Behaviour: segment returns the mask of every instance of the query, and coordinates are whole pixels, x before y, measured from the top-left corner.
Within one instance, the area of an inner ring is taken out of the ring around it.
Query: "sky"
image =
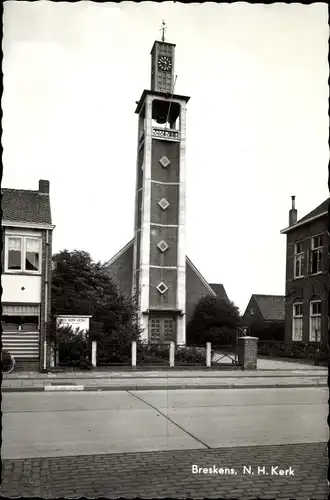
[[[134,112],[142,91],[150,88],[150,52],[154,41],[159,39],[162,19],[167,23],[166,40],[176,44],[175,72],[177,76],[176,93],[191,96],[187,109],[187,172],[186,253],[209,283],[223,283],[229,297],[244,312],[251,294],[285,294],[285,237],[279,231],[287,226],[292,194],[300,218],[328,198],[329,127],[328,110],[328,14],[326,2],[308,5],[276,3],[271,4],[223,3],[184,4],[171,2],[71,3],[8,1],[4,3],[3,70],[4,75],[3,112],[3,188],[38,189],[38,179],[49,179],[54,230],[53,252],[78,249],[89,252],[94,260],[107,261],[133,237],[137,134],[137,116]]]

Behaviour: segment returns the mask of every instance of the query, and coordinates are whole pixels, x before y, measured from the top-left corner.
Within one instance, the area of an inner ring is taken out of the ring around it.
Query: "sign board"
[[[57,317],[56,321],[58,329],[60,327],[71,327],[73,331],[76,331],[78,327],[80,329],[79,330],[84,332],[89,331],[90,327],[90,320],[91,316],[82,315],[76,316],[78,315],[71,315],[65,316],[57,316]]]

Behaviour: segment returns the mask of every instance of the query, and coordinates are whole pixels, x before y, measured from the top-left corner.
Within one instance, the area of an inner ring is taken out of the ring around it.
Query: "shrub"
[[[175,355],[175,364],[205,365],[206,363],[206,347],[186,346],[176,346]]]
[[[149,344],[141,342],[137,342],[137,364],[164,364],[169,363],[169,345],[153,344]]]
[[[71,327],[59,327],[54,330],[52,336],[59,354],[59,363],[69,366],[74,366],[87,369],[90,369],[92,365],[91,360],[91,344],[88,332],[83,332],[78,329],[74,331]]]

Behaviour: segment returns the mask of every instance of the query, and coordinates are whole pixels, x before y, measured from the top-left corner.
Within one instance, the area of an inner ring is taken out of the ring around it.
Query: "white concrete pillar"
[[[177,337],[176,335],[178,345],[185,345],[186,339],[186,326],[185,315],[183,315],[177,317],[177,321],[176,325],[177,333],[176,331]]]
[[[175,365],[175,344],[172,340],[170,343],[169,356],[170,367],[174,367]]]
[[[43,346],[44,347],[43,354],[43,369],[46,370],[47,370],[47,341],[44,341]]]
[[[177,327],[177,343],[183,346],[186,342],[186,258],[186,105],[181,102],[180,123],[180,145],[179,168],[179,189],[178,212],[178,237],[177,288],[177,309],[183,312],[183,316],[178,318]]]
[[[148,342],[149,338],[148,330],[149,322],[149,316],[146,314],[141,314],[140,317],[140,325],[142,329],[141,336],[141,340],[146,341]]]
[[[92,342],[92,366],[95,367],[97,366],[97,342],[98,341],[94,340]]]
[[[211,344],[212,343],[208,342],[206,344],[206,365],[207,367],[211,367]]]
[[[54,344],[52,344],[50,348],[50,366],[52,369],[55,365],[55,351]]]
[[[135,367],[136,367],[137,355],[137,346],[136,341],[132,341],[131,350],[131,358],[132,366]]]
[[[144,172],[142,194],[141,228],[140,237],[140,263],[135,264],[140,267],[139,279],[140,291],[140,309],[143,313],[149,309],[150,277],[149,278],[150,268],[150,222],[151,200],[151,169],[152,147],[152,96],[148,96],[146,100],[145,109],[145,130],[144,159],[143,168]],[[148,331],[149,326],[148,322],[148,318],[142,317],[144,331],[143,338],[147,340],[149,336]]]

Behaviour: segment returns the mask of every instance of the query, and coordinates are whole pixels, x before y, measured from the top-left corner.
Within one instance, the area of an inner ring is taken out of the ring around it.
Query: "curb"
[[[328,387],[327,383],[323,382],[318,383],[304,384],[277,384],[257,385],[235,384],[201,385],[189,385],[185,384],[179,385],[170,385],[162,386],[158,385],[140,386],[136,385],[114,386],[84,386],[80,385],[70,386],[59,386],[48,385],[41,387],[28,387],[14,388],[6,387],[2,388],[2,392],[89,392],[112,391],[143,391],[168,390],[211,389],[215,390],[224,389],[268,389],[279,388],[283,389],[300,388],[313,388]]]
[[[63,381],[66,379],[78,381],[82,379],[86,380],[88,378],[92,380],[104,379],[111,380],[115,380],[147,378],[153,379],[162,378],[170,379],[175,378],[189,379],[196,378],[210,378],[209,373],[197,373],[182,376],[177,374],[167,374],[163,376],[152,376],[145,374],[134,374],[134,376],[126,376],[114,375],[89,377],[82,374],[72,376],[74,377],[65,376],[61,376],[61,374],[57,374],[53,376],[35,378],[12,376],[3,378],[3,380],[22,380],[49,381],[59,379]],[[237,373],[226,373],[225,378],[251,378],[256,379],[260,377],[263,378],[277,378],[304,377],[328,377],[328,371],[321,372],[317,370],[309,370],[315,373],[301,373],[300,369],[298,374],[293,371],[292,373],[283,375],[281,370],[271,370],[274,373],[268,374],[264,374],[262,369],[257,371],[261,374],[257,375],[246,374],[237,376]],[[210,377],[216,379],[216,376]],[[270,370],[263,370],[269,372]]]

